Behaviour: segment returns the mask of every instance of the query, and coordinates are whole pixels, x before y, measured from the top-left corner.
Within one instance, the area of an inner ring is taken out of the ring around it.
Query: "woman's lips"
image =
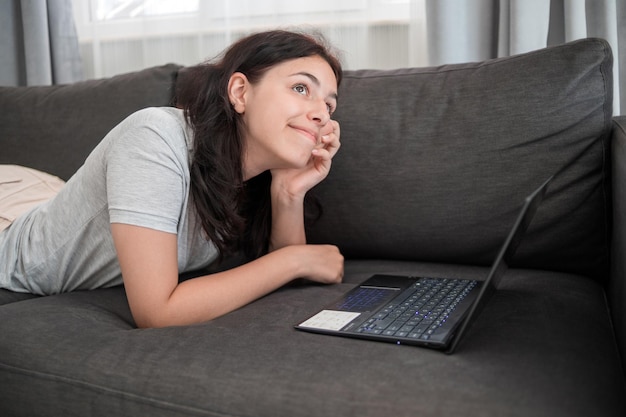
[[[317,145],[319,141],[317,133],[311,130],[301,127],[296,126],[292,126],[292,128],[298,131],[312,141],[314,145]]]

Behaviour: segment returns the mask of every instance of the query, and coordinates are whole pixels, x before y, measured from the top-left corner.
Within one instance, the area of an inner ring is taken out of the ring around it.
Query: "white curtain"
[[[389,68],[426,65],[427,58],[423,35],[425,28],[423,21],[424,0],[318,0],[314,2],[283,0],[73,0],[85,71],[87,78],[98,78],[169,62],[187,65],[195,64],[218,54],[236,39],[250,32],[272,28],[295,28],[314,29],[321,32],[341,51],[345,68]],[[176,10],[175,4],[181,4],[180,9]]]
[[[79,52],[77,35],[74,24],[71,0],[5,0],[0,2],[0,85],[10,86],[27,85],[48,85],[74,82],[83,79],[81,58]]]
[[[602,37],[610,42],[615,57],[614,78],[615,91],[614,112],[620,114],[620,96],[626,110],[625,48],[626,44],[626,0],[317,0],[313,2],[281,0],[73,0],[86,78],[99,78],[170,62],[191,65],[216,55],[239,37],[250,32],[270,28],[306,27],[319,29],[342,53],[346,69],[374,68],[383,69],[475,61],[521,53],[586,37]]]
[[[606,39],[611,45],[614,56],[614,114],[620,114],[620,109],[626,109],[626,66],[624,49],[626,45],[626,0],[426,0],[426,14],[429,64],[433,65],[469,61],[475,61],[521,53],[586,37],[598,37]]]

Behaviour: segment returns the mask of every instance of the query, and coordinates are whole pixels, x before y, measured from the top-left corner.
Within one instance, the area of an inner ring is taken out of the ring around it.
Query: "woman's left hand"
[[[339,123],[331,119],[322,131],[321,143],[313,150],[311,158],[307,166],[301,169],[278,169],[272,170],[272,187],[281,187],[281,190],[285,191],[292,197],[297,197],[304,198],[306,192],[325,179],[330,171],[332,159],[338,151],[340,147],[340,130]]]

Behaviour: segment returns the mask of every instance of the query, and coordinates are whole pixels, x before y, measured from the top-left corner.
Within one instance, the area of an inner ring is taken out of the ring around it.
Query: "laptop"
[[[438,278],[392,275],[374,275],[322,310],[295,326],[299,330],[323,334],[434,348],[453,353],[471,324],[496,290],[521,240],[544,197],[553,175],[526,198],[515,222],[493,263],[485,281],[456,278]]]

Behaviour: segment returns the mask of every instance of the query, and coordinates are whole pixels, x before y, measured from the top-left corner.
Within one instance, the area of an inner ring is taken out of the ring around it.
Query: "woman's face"
[[[248,179],[268,169],[285,168],[304,168],[311,159],[311,153],[314,148],[321,146],[321,136],[332,132],[330,117],[337,104],[337,84],[335,76],[329,64],[321,57],[313,56],[286,61],[270,68],[257,83],[251,84],[243,74],[235,73],[231,78],[229,86],[229,94],[236,111],[242,115],[245,128],[244,137],[246,153],[244,157],[244,178]]]

